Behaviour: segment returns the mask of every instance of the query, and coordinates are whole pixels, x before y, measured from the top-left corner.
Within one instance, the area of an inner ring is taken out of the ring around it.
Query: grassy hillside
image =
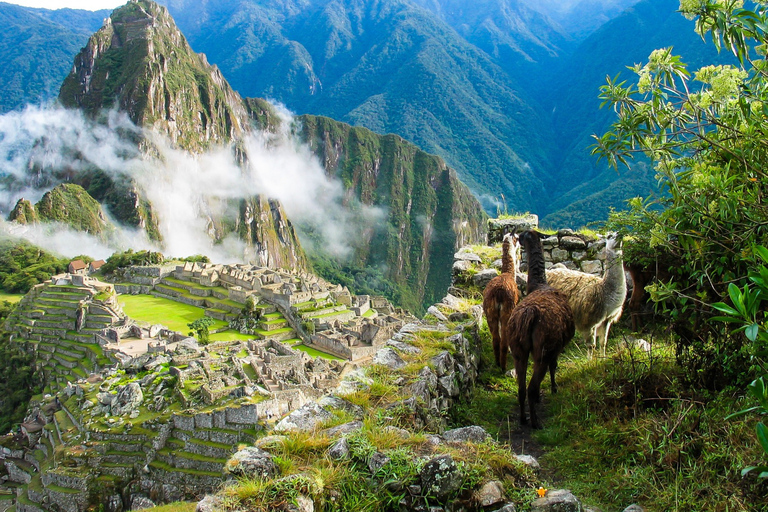
[[[0,2],[0,25],[4,26],[0,34],[0,66],[4,70],[0,77],[0,113],[22,108],[28,103],[45,103],[55,98],[62,81],[71,68],[71,59],[94,31],[98,29],[108,12],[103,10],[94,12],[66,9],[53,11],[42,9],[33,9]]]

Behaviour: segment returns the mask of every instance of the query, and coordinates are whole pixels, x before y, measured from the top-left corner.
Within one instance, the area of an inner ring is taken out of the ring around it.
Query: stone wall
[[[562,229],[542,240],[546,268],[550,268],[559,263],[570,269],[598,275],[603,275],[605,256],[603,250],[605,246],[605,237],[577,232],[570,229]],[[509,233],[518,234],[530,229],[538,229],[538,217],[534,215],[527,215],[518,218],[494,219],[489,219],[488,245],[493,246],[502,242],[504,235]],[[526,272],[525,255],[523,253],[521,261],[521,271]]]

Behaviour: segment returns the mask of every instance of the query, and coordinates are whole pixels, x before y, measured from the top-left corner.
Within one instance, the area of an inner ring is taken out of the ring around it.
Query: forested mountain
[[[526,96],[516,77],[505,72],[489,55],[465,39],[438,16],[405,0],[378,0],[246,1],[234,2],[215,0],[201,4],[184,0],[166,2],[193,48],[208,55],[242,95],[272,98],[287,105],[293,112],[323,115],[382,133],[393,132],[444,158],[476,193],[504,194],[521,209],[539,210],[545,197],[550,141],[545,116]]]
[[[62,80],[71,68],[72,58],[108,15],[109,11],[88,11],[68,9],[55,10],[35,9],[0,2],[0,26],[4,27],[0,33],[0,79],[0,113],[19,108],[30,102],[42,102],[56,96]]]
[[[644,167],[619,175],[599,165],[589,153],[592,133],[601,133],[613,118],[612,112],[599,109],[598,89],[608,74],[634,78],[626,66],[644,60],[653,49],[671,45],[691,63],[714,60],[715,48],[702,42],[677,10],[678,0],[550,1],[481,0],[470,4],[456,0],[267,0],[209,1],[169,0],[164,1],[194,50],[203,52],[242,96],[272,98],[299,114],[323,115],[381,133],[396,133],[429,152],[443,156],[491,213],[504,195],[504,207],[511,211],[531,211],[547,217],[547,223],[577,227],[603,217],[610,206],[621,206],[627,197],[648,194],[655,185],[652,168]],[[30,94],[22,87],[8,86],[11,95]],[[0,3],[0,10],[25,10]]]
[[[676,11],[678,0],[643,0],[627,10],[586,39],[556,73],[551,87],[543,100],[545,109],[552,112],[552,124],[557,144],[553,158],[555,168],[559,169],[558,180],[553,189],[555,199],[548,211],[546,222],[554,224],[567,223],[579,225],[594,219],[605,218],[610,206],[621,207],[626,197],[645,196],[655,188],[654,172],[646,163],[628,173],[626,169],[613,170],[590,155],[590,146],[594,141],[591,135],[604,133],[615,118],[615,113],[609,109],[600,109],[599,86],[606,84],[606,78],[618,75],[631,83],[638,78],[628,67],[636,63],[645,63],[653,49],[672,46],[675,54],[680,54],[692,71],[709,62],[726,62],[732,59],[727,55],[718,55],[711,41],[707,44],[693,31],[691,23]]]
[[[319,272],[342,280],[358,293],[384,294],[415,311],[439,298],[450,284],[451,258],[459,246],[483,240],[486,218],[478,202],[443,161],[395,135],[383,136],[327,118],[304,115],[294,122],[263,99],[242,99],[204,56],[193,52],[166,9],[148,0],[138,0],[116,10],[75,58],[74,66],[60,88],[59,103],[95,123],[89,130],[109,133],[115,152],[104,158],[100,150],[78,142],[85,134],[65,138],[61,147],[56,133],[32,142],[31,157],[25,171],[7,179],[5,191],[45,190],[62,181],[77,183],[55,188],[34,208],[29,201],[19,201],[9,220],[28,223],[55,219],[87,233],[102,233],[100,202],[116,221],[141,231],[162,248],[176,254],[190,246],[178,238],[201,239],[197,247],[235,247],[235,258],[270,267],[304,269],[310,266],[294,227],[295,222]],[[49,214],[54,202],[64,211],[85,209],[74,204],[87,204],[95,214],[84,218]],[[272,193],[285,172],[294,172],[286,193]],[[129,118],[116,124],[116,111]],[[65,145],[70,138],[76,141],[74,147]]]

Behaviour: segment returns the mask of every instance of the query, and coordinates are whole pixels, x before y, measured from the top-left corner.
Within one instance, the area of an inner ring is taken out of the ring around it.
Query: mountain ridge
[[[450,284],[450,264],[438,264],[462,245],[484,239],[486,216],[473,196],[441,158],[425,153],[397,135],[380,135],[326,118],[304,116],[295,119],[295,126],[265,100],[243,99],[229,87],[221,72],[191,50],[165,8],[146,0],[136,0],[115,11],[76,58],[74,69],[61,86],[60,101],[64,106],[81,110],[96,123],[106,123],[105,108],[125,112],[139,130],[119,128],[136,147],[138,158],[169,158],[167,149],[150,134],[163,134],[173,149],[208,159],[208,151],[225,149],[225,155],[245,173],[240,179],[255,179],[250,161],[263,168],[262,157],[251,152],[279,144],[287,148],[301,140],[318,154],[330,184],[336,179],[345,186],[339,203],[329,203],[325,206],[340,209],[336,220],[355,235],[350,257],[342,263],[353,273],[364,272],[361,287],[376,293],[381,287],[415,312],[442,295]],[[278,199],[261,194],[230,197],[205,196],[199,204],[206,231],[218,244],[233,236],[247,242],[246,253],[266,267],[307,268],[309,264],[291,216]],[[94,167],[91,163],[76,172],[43,164],[36,171],[54,181],[63,177],[81,185],[95,198],[105,203],[117,220],[143,229],[161,244],[176,236],[170,231],[163,197],[148,191],[146,182],[132,175]],[[328,244],[321,219],[300,220],[304,241],[322,247]],[[314,265],[326,265],[338,256],[324,252]],[[265,168],[264,180],[279,169]],[[69,157],[88,159],[74,151]],[[254,149],[254,141],[263,138],[262,144]],[[155,173],[169,172],[160,165]],[[204,177],[190,173],[192,180]],[[241,183],[246,190],[252,185]]]

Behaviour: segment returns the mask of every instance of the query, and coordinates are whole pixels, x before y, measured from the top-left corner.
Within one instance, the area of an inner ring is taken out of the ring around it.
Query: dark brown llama
[[[519,246],[517,236],[512,234],[506,234],[502,244],[502,265],[501,274],[493,278],[485,288],[483,296],[483,308],[492,337],[495,360],[497,365],[501,367],[502,371],[506,371],[506,363],[508,347],[502,343],[500,331],[509,314],[519,301],[519,293],[516,282],[517,250]],[[502,310],[507,315],[502,317]]]
[[[509,317],[502,330],[502,337],[508,346],[514,358],[517,377],[521,425],[527,422],[525,411],[527,367],[529,356],[533,356],[533,373],[527,390],[532,428],[540,428],[535,406],[540,400],[540,385],[548,369],[550,373],[552,392],[557,393],[555,378],[558,356],[575,334],[575,322],[567,297],[547,284],[540,234],[534,231],[526,231],[520,235],[520,241],[527,255],[528,265],[527,296],[509,313]]]

